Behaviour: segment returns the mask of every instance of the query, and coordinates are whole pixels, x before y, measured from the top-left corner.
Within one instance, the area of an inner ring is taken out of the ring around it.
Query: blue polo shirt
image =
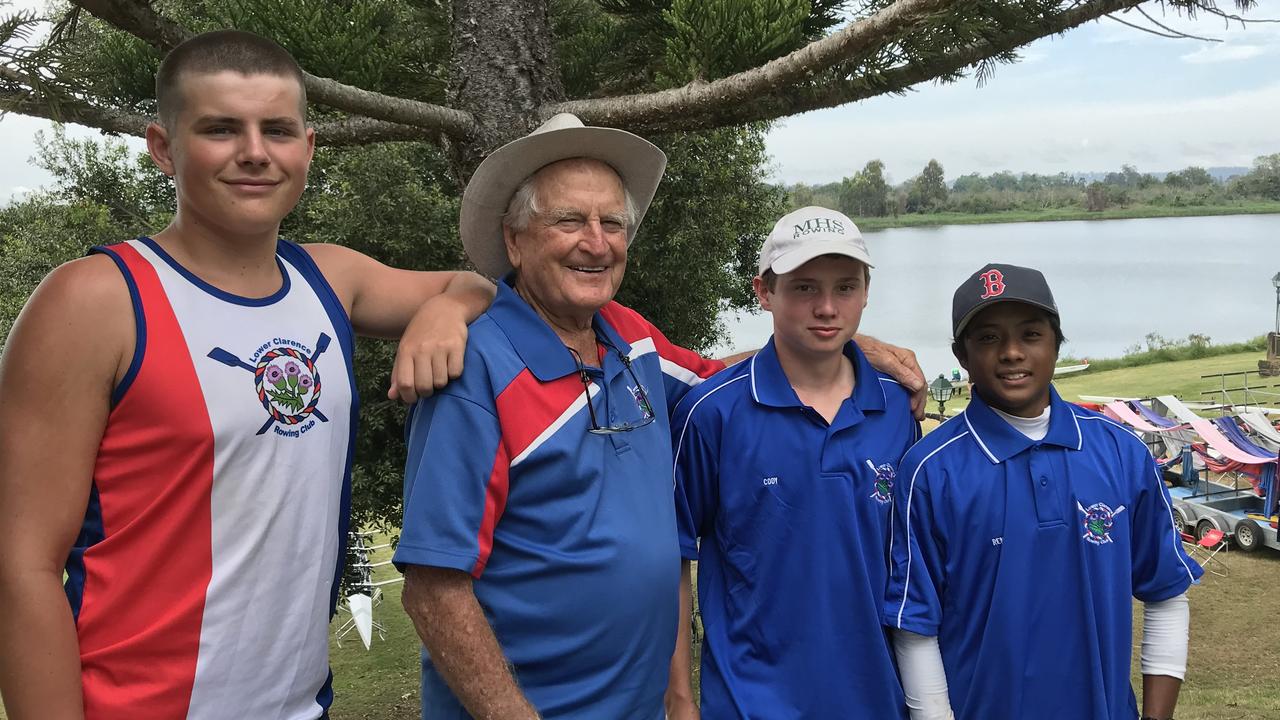
[[[888,536],[892,488],[900,458],[920,435],[905,389],[872,367],[854,343],[844,352],[856,370],[854,394],[843,401],[832,423],[801,403],[784,373],[772,339],[754,358],[721,372],[689,393],[677,408],[672,424],[675,461],[677,519],[682,557],[698,560],[698,596],[705,629],[701,675],[702,718],[761,718],[766,720],[852,718],[881,720],[906,717],[904,701],[879,612],[888,572],[885,545]]]
[[[659,720],[678,618],[679,559],[671,494],[669,408],[694,384],[724,366],[673,346],[641,316],[613,302],[593,319],[603,358],[603,368],[587,368],[591,383],[584,385],[573,357],[553,330],[503,281],[491,308],[471,325],[462,377],[417,405],[409,426],[403,531],[394,559],[397,564],[457,568],[474,576],[474,592],[526,696],[545,718]],[[468,717],[424,653],[422,668],[422,714],[432,720]],[[588,394],[600,426],[637,423],[645,416],[644,398],[656,420],[629,432],[607,435],[589,434]],[[618,351],[630,358],[631,372],[621,362]]]
[[[1067,720],[1131,720],[1139,715],[1131,686],[1132,598],[1156,602],[1182,594],[1203,572],[1187,557],[1174,530],[1170,497],[1145,445],[1129,431],[1101,415],[1064,402],[1053,389],[1048,435],[1035,442],[1004,421],[975,393],[964,413],[945,422],[908,452],[895,491],[895,517],[891,553],[891,578],[885,604],[885,624],[938,638],[956,720],[1020,720],[1031,717]]]

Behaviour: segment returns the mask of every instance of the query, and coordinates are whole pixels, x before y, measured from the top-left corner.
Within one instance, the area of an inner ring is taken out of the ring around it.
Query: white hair
[[[502,217],[502,224],[515,232],[522,232],[528,229],[530,223],[541,211],[538,204],[538,192],[537,183],[541,169],[526,177],[517,187],[510,200],[506,211]],[[624,183],[622,185],[627,226],[629,231],[633,228],[638,220],[638,210],[629,190]]]

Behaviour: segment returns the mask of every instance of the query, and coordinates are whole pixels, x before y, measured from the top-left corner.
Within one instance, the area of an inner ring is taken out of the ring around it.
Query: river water
[[[1237,342],[1275,330],[1277,295],[1270,279],[1280,271],[1280,215],[1231,216],[971,225],[891,229],[865,234],[874,264],[868,306],[862,318],[861,331],[915,350],[928,378],[958,367],[950,351],[950,308],[954,288],[986,262],[1002,262],[1035,267],[1045,273],[1058,303],[1067,341],[1061,354],[1079,358],[1116,357],[1154,332],[1171,339],[1184,339],[1191,333],[1208,335],[1214,343]],[[759,347],[772,332],[770,314],[725,315],[731,338],[718,351]]]

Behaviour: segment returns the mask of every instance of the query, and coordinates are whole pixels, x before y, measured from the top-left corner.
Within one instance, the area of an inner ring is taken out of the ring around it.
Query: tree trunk
[[[563,101],[564,97],[549,14],[547,0],[453,0],[452,35],[452,79],[449,90],[451,106],[470,113],[476,121],[476,130],[468,139],[450,142],[448,151],[457,178],[464,185],[484,157],[499,146],[528,133],[542,123],[539,107]]]

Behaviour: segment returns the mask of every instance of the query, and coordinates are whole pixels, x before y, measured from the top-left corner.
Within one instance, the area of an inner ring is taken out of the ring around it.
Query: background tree
[[[917,199],[919,207],[926,209],[938,208],[945,204],[948,192],[943,167],[936,159],[931,159],[920,175],[915,178],[912,184],[912,191]]]
[[[854,218],[863,217],[881,217],[889,214],[889,187],[883,173],[885,164],[877,159],[867,163],[861,171],[851,178],[845,178],[841,187],[839,210]]]
[[[1237,179],[1234,184],[1239,191],[1246,194],[1258,196],[1274,200],[1280,200],[1280,153],[1255,158],[1252,171]]]

